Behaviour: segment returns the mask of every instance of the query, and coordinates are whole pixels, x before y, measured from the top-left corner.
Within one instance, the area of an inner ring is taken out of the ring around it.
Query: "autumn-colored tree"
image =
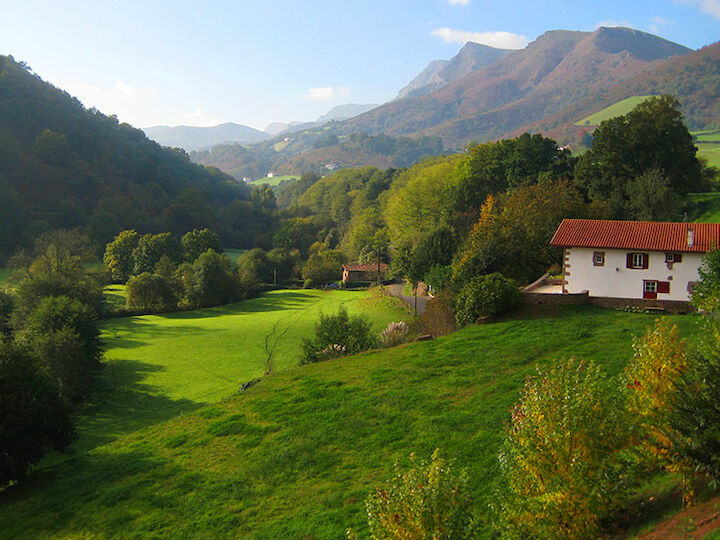
[[[687,472],[688,466],[677,453],[672,441],[677,439],[678,434],[671,431],[670,420],[677,394],[677,385],[688,366],[684,341],[680,339],[678,327],[666,321],[658,320],[654,328],[650,329],[634,343],[634,355],[625,369],[624,378],[627,394],[627,406],[634,423],[639,429],[636,446],[639,451],[638,455],[650,466],[664,466],[670,471]]]
[[[442,540],[474,538],[477,533],[477,525],[472,515],[467,473],[463,470],[457,470],[453,462],[445,460],[436,448],[429,461],[417,460],[414,454],[410,454],[411,466],[407,471],[402,471],[396,462],[394,476],[384,486],[377,488],[366,501],[369,528],[373,539],[381,540],[400,539],[433,539]]]
[[[600,530],[602,520],[618,511],[626,501],[631,476],[626,473],[622,450],[630,443],[630,436],[619,393],[612,391],[608,380],[594,363],[570,359],[557,363],[526,382],[520,400],[512,410],[512,420],[506,431],[504,447],[499,457],[502,481],[495,506],[499,516],[500,526],[508,537],[577,539],[594,537]]]

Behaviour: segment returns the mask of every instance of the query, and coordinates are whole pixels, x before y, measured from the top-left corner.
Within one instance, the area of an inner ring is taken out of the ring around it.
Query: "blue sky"
[[[42,77],[79,98],[84,103],[139,127],[154,125],[212,125],[229,120],[262,129],[271,121],[312,120],[341,103],[380,103],[388,100],[432,60],[452,57],[468,39],[499,47],[519,48],[551,29],[592,30],[599,26],[628,26],[656,34],[695,49],[720,40],[720,0],[541,0],[283,0],[189,1],[141,0],[109,1],[1,0],[0,52],[25,61]]]

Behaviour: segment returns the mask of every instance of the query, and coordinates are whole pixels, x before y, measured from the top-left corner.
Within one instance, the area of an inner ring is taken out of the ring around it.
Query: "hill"
[[[460,148],[470,139],[482,141],[496,138],[590,96],[612,84],[629,78],[673,56],[687,54],[690,49],[647,33],[625,28],[600,28],[592,33],[560,30],[547,32],[522,50],[513,52],[488,66],[473,72],[459,80],[429,95],[392,102],[338,125],[340,133],[362,132],[395,135],[427,135],[440,136],[447,147]]]
[[[341,121],[364,113],[378,106],[378,104],[345,104],[343,105],[339,105],[333,108],[325,114],[320,116],[316,121],[317,123],[322,124],[331,121]]]
[[[664,63],[654,66],[632,77],[599,90],[593,95],[568,106],[540,120],[527,123],[518,129],[515,133],[540,131],[564,143],[578,142],[585,127],[575,125],[580,120],[626,99],[636,96],[664,94],[665,93],[675,95],[681,103],[687,125],[692,131],[715,130],[720,126],[720,103],[717,99],[720,89],[720,42],[692,52],[673,58]]]
[[[187,151],[199,150],[221,144],[231,143],[248,144],[260,142],[271,138],[269,134],[244,125],[233,123],[225,123],[213,127],[169,126],[155,126],[142,129],[148,137],[164,146],[182,148]]]
[[[510,50],[499,49],[473,42],[467,42],[455,57],[448,61],[444,60],[437,60],[432,62],[416,77],[405,87],[399,91],[396,100],[411,97],[416,97],[432,93],[462,78],[479,69],[493,64],[514,51]]]
[[[591,126],[595,127],[604,121],[619,116],[624,115],[651,96],[632,96],[632,97],[622,100],[575,123],[578,126]]]
[[[526,377],[551,359],[570,356],[596,360],[609,373],[618,374],[632,353],[632,339],[652,323],[656,316],[619,312],[582,306],[558,308],[538,317],[521,317],[483,326],[473,326],[431,342],[413,344],[286,370],[266,378],[245,392],[204,408],[184,394],[186,386],[158,384],[163,371],[144,362],[132,362],[134,348],[143,336],[117,342],[128,371],[115,379],[107,402],[85,416],[79,450],[72,458],[36,471],[25,485],[0,494],[0,518],[6,535],[13,538],[114,536],[121,526],[123,536],[295,538],[342,538],[347,527],[366,533],[364,499],[373,487],[392,475],[395,459],[404,463],[410,451],[426,457],[436,446],[469,470],[477,514],[486,520],[497,474],[497,454],[505,423]],[[165,422],[124,431],[117,424],[159,408],[185,413]],[[176,362],[177,367],[210,374],[215,366],[205,354],[202,361]],[[171,321],[155,335],[181,338],[185,332]],[[694,326],[692,317],[672,317],[686,337]],[[127,393],[134,397],[128,408],[114,397]],[[223,331],[212,346],[219,347],[232,334]],[[179,383],[191,375],[175,372]]]
[[[11,57],[0,56],[0,260],[20,246],[30,244],[36,235],[53,228],[87,227],[93,239],[103,244],[124,228],[136,228],[145,232],[167,230],[184,232],[197,226],[208,226],[212,220],[212,214],[219,206],[235,199],[247,198],[247,189],[219,170],[208,169],[192,163],[184,151],[167,149],[148,139],[143,132],[93,109],[87,109],[76,99],[46,82]]]

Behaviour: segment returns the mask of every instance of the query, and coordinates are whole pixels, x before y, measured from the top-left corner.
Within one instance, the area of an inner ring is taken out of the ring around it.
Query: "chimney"
[[[688,247],[692,247],[694,243],[694,232],[692,228],[689,228],[688,231],[687,239],[687,243]]]

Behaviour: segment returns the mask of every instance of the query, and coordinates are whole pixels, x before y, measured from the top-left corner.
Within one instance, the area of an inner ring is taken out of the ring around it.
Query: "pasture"
[[[575,126],[597,126],[603,121],[622,115],[626,114],[639,104],[653,96],[646,95],[644,96],[633,96],[615,103],[610,106],[587,117],[575,122]]]
[[[720,131],[717,130],[713,131],[704,131],[694,132],[695,143],[698,149],[698,156],[706,158],[709,165],[720,168]]]
[[[272,186],[276,186],[283,182],[288,181],[295,180],[299,177],[295,175],[283,175],[279,176],[275,176],[271,178],[268,177],[260,178],[248,183],[250,185],[260,185],[264,184]]]
[[[278,363],[278,372],[239,395],[216,401],[236,389],[237,380],[262,371],[262,361],[240,366],[244,351],[258,336],[233,334],[229,325],[217,324],[225,315],[238,321],[261,316],[271,324],[273,312],[268,305],[258,311],[240,310],[234,318],[222,308],[194,318],[147,318],[105,327],[111,370],[125,364],[108,395],[103,415],[86,414],[82,436],[87,441],[92,427],[107,437],[103,443],[36,472],[25,485],[0,493],[0,521],[8,538],[62,537],[149,536],[223,538],[343,538],[348,526],[366,536],[364,500],[372,488],[391,475],[395,460],[405,463],[410,451],[426,457],[436,447],[469,471],[477,516],[486,521],[497,480],[497,455],[509,413],[527,376],[553,359],[571,356],[595,360],[609,375],[617,375],[632,354],[632,340],[652,324],[657,315],[617,312],[586,306],[547,308],[488,325],[473,326],[430,342],[417,343],[295,368],[288,358]],[[276,319],[287,320],[303,301],[278,294]],[[105,417],[116,412],[127,424],[144,417],[146,426],[123,432]],[[695,316],[672,316],[686,338],[693,336]],[[151,352],[151,340],[161,339],[172,350]],[[172,339],[195,345],[188,352],[171,343]],[[145,394],[129,404],[123,393]],[[319,299],[314,292],[304,305]],[[156,411],[176,407],[163,416]]]

